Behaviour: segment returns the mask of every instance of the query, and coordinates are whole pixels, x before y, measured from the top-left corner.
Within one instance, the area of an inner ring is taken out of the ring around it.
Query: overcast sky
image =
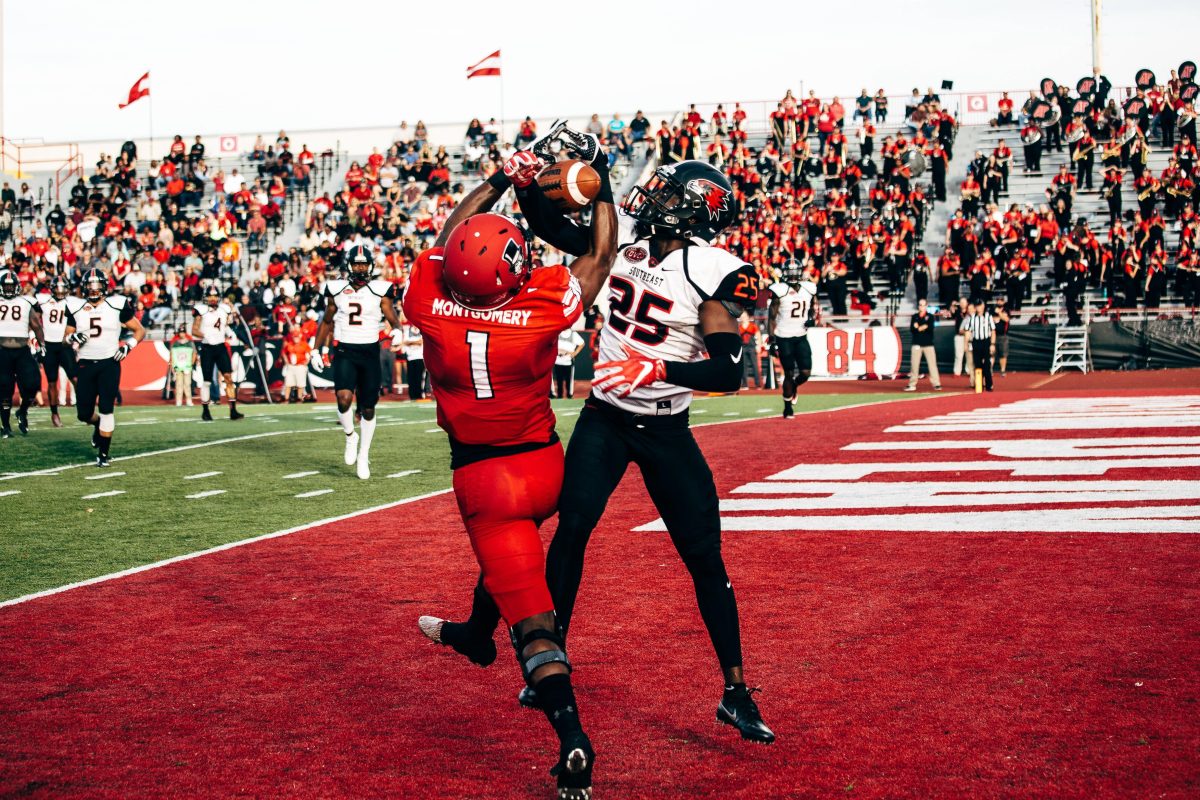
[[[149,109],[145,100],[126,110],[116,109],[137,77],[150,70],[155,135],[390,125],[406,120],[451,121],[500,114],[500,80],[491,77],[465,81],[465,68],[497,48],[502,49],[506,117],[664,110],[695,102],[776,99],[788,88],[849,95],[864,87],[897,94],[952,78],[956,90],[1033,88],[1044,75],[1070,84],[1091,70],[1090,0],[943,0],[808,2],[611,0],[561,8],[468,0],[447,3],[209,0],[190,2],[171,0],[0,0],[4,5],[4,134],[14,137],[40,137],[48,141],[102,139],[145,134]],[[1104,0],[1104,70],[1116,85],[1130,84],[1135,70],[1149,65],[1162,79],[1184,59],[1200,60],[1200,3],[1184,0]],[[586,9],[586,23],[569,22],[572,7]]]

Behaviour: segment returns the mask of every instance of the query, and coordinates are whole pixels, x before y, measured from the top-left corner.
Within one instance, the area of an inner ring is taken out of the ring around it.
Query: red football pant
[[[482,460],[454,470],[453,485],[459,508],[482,572],[484,585],[510,627],[527,618],[554,610],[545,578],[544,553],[538,530],[541,523],[555,513],[562,485],[564,457],[561,444],[554,444],[534,451]]]

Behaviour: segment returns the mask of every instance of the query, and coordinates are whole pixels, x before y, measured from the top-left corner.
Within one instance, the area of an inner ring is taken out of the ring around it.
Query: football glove
[[[45,344],[40,344],[37,348],[35,354],[36,359],[40,362],[44,362],[47,352]]]
[[[129,354],[132,349],[132,345],[128,342],[123,342],[118,348],[113,357],[114,361],[119,362],[123,361]]]
[[[566,120],[557,120],[551,126],[547,133],[533,143],[530,148],[531,152],[546,163],[551,164],[557,160],[557,155],[563,150],[563,143],[560,138],[560,134],[566,127]]]
[[[400,328],[393,328],[390,335],[391,337],[391,346],[394,348],[400,347],[403,341],[403,334]]]
[[[634,391],[653,382],[665,379],[666,369],[663,360],[641,354],[623,345],[625,359],[599,363],[596,367],[596,375],[592,383],[592,388],[602,393],[613,393],[619,398],[625,398]]]
[[[314,349],[309,352],[308,361],[310,368],[316,372],[321,372],[326,365],[325,360],[320,351]]]
[[[81,346],[89,340],[88,334],[81,331],[77,331],[66,337],[67,343],[77,346]]]
[[[530,151],[516,151],[504,164],[502,169],[513,185],[519,188],[526,188],[533,182],[540,171],[544,168],[545,164],[540,158]]]
[[[608,159],[601,146],[598,138],[594,134],[580,133],[568,127],[564,126],[559,135],[567,150],[583,161],[598,169],[602,163],[604,169],[608,168]]]

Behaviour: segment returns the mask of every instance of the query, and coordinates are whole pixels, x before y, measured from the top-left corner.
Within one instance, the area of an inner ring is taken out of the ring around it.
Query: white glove
[[[67,343],[77,346],[81,346],[87,342],[89,338],[88,334],[81,331],[76,331],[67,337]]]
[[[310,351],[308,358],[308,364],[314,371],[319,373],[324,369],[325,365],[323,355],[316,349]]]
[[[393,328],[390,335],[391,337],[391,346],[394,348],[400,346],[403,340],[403,334],[400,328]]]

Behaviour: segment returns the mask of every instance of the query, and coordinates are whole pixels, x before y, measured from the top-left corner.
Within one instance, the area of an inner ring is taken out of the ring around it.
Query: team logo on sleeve
[[[720,213],[729,210],[729,199],[730,191],[707,179],[698,178],[689,181],[686,187],[688,191],[692,192],[699,196],[705,203],[710,221],[716,219]]]

